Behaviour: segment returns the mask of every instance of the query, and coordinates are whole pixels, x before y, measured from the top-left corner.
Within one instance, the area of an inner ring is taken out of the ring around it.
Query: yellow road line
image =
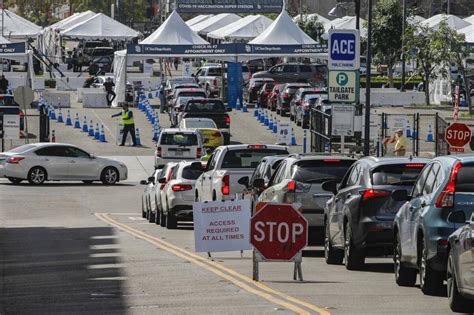
[[[190,252],[164,240],[157,238],[138,230],[132,228],[109,217],[108,214],[96,214],[99,218],[108,223],[134,234],[140,234],[142,239],[145,239],[149,241],[155,241],[168,248],[165,250],[176,252],[176,251],[188,256],[190,259],[197,260],[218,269],[226,272],[248,283],[257,287],[262,290],[291,302],[301,305],[322,315],[330,315],[330,312],[307,302],[303,301],[284,293],[273,289],[244,275],[243,275],[216,262],[203,257],[192,252]],[[234,280],[240,282],[240,281],[236,279]]]

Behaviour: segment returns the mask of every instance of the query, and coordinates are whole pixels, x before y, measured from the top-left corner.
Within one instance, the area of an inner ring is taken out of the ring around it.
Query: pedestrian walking
[[[163,78],[160,87],[159,93],[160,103],[160,113],[164,113],[167,109],[166,108],[166,102],[165,91],[166,83],[164,79]]]
[[[1,75],[0,80],[0,94],[7,94],[9,82],[5,77],[4,75]]]
[[[103,85],[106,92],[106,98],[107,104],[109,107],[111,106],[113,101],[116,97],[116,94],[113,89],[114,89],[115,85],[112,78],[108,77],[110,78],[107,78]]]
[[[82,72],[82,68],[84,61],[84,55],[81,53],[79,53],[77,59],[75,66],[75,71],[73,72]]]
[[[405,156],[406,152],[406,137],[404,136],[404,132],[402,129],[398,129],[394,134],[393,137],[395,140],[395,147],[393,151],[396,157],[397,156]]]
[[[118,146],[124,146],[128,135],[128,133],[130,133],[132,138],[133,146],[137,146],[136,142],[135,129],[134,121],[133,112],[129,110],[128,104],[123,104],[122,107],[123,108],[122,112],[113,115],[110,117],[116,117],[121,116],[122,119],[123,129],[122,143]]]

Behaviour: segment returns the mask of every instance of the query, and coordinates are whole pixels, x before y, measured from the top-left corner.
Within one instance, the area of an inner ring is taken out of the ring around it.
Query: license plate
[[[183,151],[176,151],[176,156],[183,156]]]

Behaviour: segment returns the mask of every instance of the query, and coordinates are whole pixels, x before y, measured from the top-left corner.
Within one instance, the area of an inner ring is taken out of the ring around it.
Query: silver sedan
[[[128,172],[126,165],[120,161],[108,158],[97,157],[73,145],[57,143],[37,143],[35,144],[27,144],[0,154],[0,176],[6,177],[11,182],[17,184],[24,180],[28,180],[29,183],[37,185],[41,184],[48,180],[55,181],[82,181],[85,183],[91,183],[94,181],[101,181],[107,185],[112,185],[121,180],[127,180]]]

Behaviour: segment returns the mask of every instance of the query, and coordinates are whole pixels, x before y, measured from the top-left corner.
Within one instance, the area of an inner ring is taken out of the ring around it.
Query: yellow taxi
[[[217,126],[213,120],[208,118],[185,118],[180,121],[178,128],[183,129],[190,129],[198,131],[201,135],[203,144],[204,147],[215,148],[224,144],[224,136],[222,132],[217,128]]]

